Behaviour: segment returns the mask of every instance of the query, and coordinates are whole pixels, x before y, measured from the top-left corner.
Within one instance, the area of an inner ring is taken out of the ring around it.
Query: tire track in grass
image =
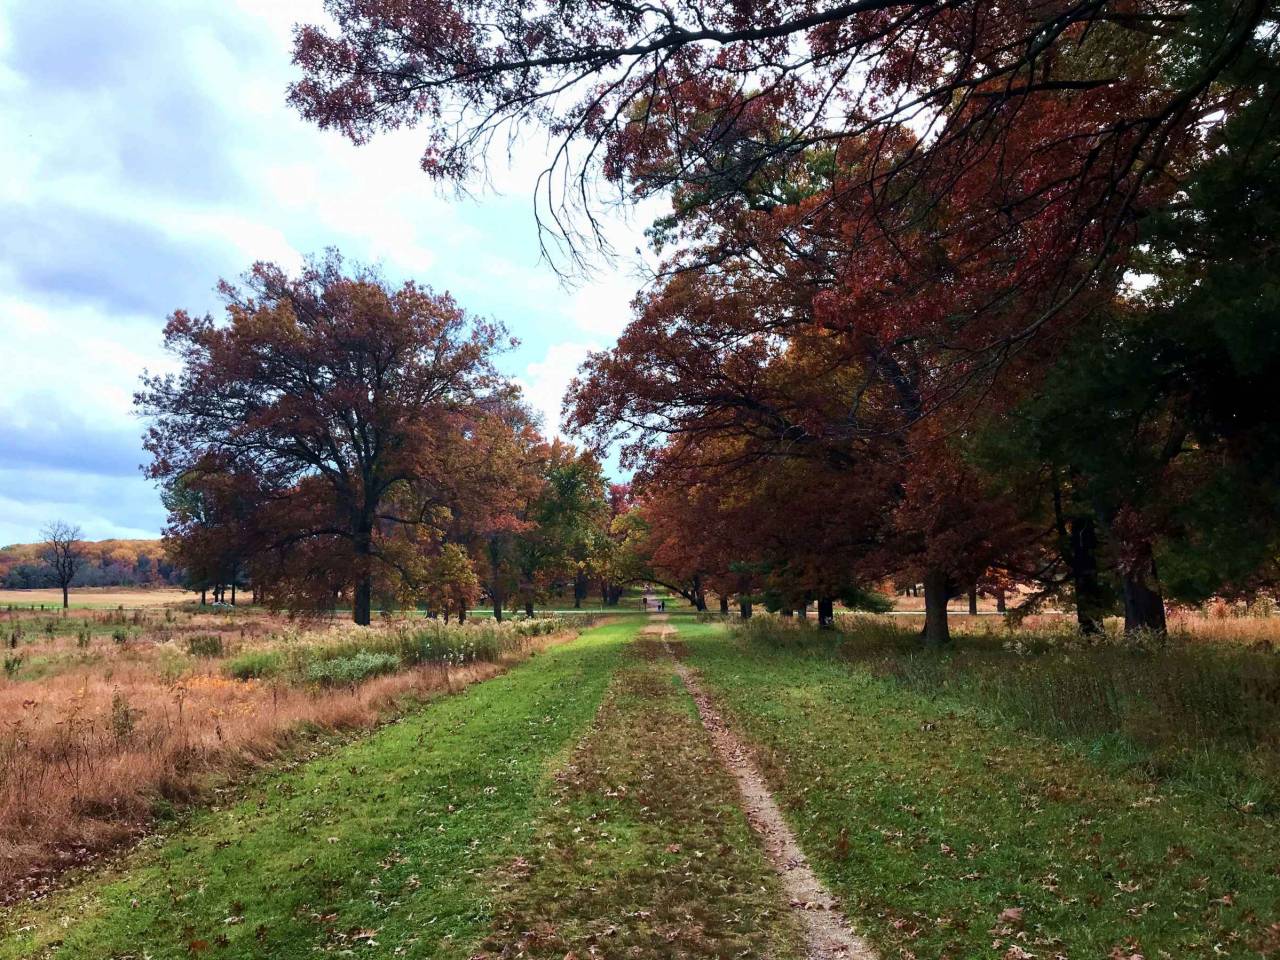
[[[669,958],[763,958],[794,960],[805,956],[803,930],[786,906],[781,884],[766,861],[739,806],[734,781],[718,764],[712,743],[662,644],[640,637],[630,651],[592,725],[558,775],[555,801],[538,827],[531,847],[494,875],[497,924],[478,958],[665,960]]]
[[[672,626],[659,622],[646,627],[640,632],[658,638],[675,658],[675,669],[691,695],[720,762],[736,778],[746,816],[763,843],[766,855],[781,878],[790,909],[803,926],[806,935],[808,960],[878,960],[874,949],[854,933],[838,902],[810,867],[794,835],[788,826],[763,777],[739,739],[727,725],[698,680],[695,672],[682,662],[682,649]],[[665,621],[667,617],[660,615],[652,620]]]

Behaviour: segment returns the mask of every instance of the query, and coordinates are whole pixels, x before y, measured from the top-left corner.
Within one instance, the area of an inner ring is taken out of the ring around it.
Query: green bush
[[[250,650],[242,653],[228,662],[224,668],[225,673],[234,679],[245,680],[270,678],[280,674],[284,665],[284,657],[281,652],[273,650]]]
[[[225,651],[222,636],[215,634],[208,635],[196,635],[189,638],[187,642],[188,652],[195,657],[212,658],[221,657]]]
[[[326,686],[354,685],[376,676],[392,673],[398,670],[401,665],[400,659],[393,654],[362,651],[352,656],[313,661],[307,668],[307,679],[311,682]]]

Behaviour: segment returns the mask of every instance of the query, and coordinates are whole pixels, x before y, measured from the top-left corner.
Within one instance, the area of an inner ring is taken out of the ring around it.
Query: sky
[[[322,20],[321,0],[7,0],[0,9],[0,317],[0,544],[33,541],[53,518],[80,525],[86,538],[159,536],[165,517],[155,488],[140,475],[142,422],[132,414],[132,395],[143,372],[173,369],[160,340],[165,319],[174,309],[217,313],[216,283],[265,258],[294,269],[307,256],[336,246],[351,260],[379,264],[390,280],[410,277],[452,294],[469,311],[504,322],[522,345],[500,361],[554,430],[565,386],[588,351],[611,345],[629,317],[628,304],[642,279],[642,222],[607,212],[610,243],[623,257],[596,256],[595,270],[566,287],[540,255],[531,188],[548,150],[542,136],[526,135],[516,156],[491,158],[491,183],[464,197],[437,189],[417,167],[424,136],[407,129],[360,147],[304,123],[286,104],[292,24]]]

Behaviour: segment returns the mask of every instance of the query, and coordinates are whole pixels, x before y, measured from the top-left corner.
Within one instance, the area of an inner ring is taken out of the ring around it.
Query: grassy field
[[[809,857],[887,957],[1114,957],[1263,957],[1280,955],[1280,839],[1273,814],[1250,812],[1185,775],[1168,777],[1138,762],[1122,767],[1090,744],[1116,741],[1032,732],[1000,705],[997,686],[943,680],[927,685],[903,680],[920,655],[912,646],[860,653],[848,639],[807,630],[773,638],[762,628],[728,639],[723,626],[685,621],[680,628],[694,664],[751,741]],[[963,678],[967,669],[943,670],[933,672]]]
[[[143,607],[158,607],[192,601],[194,594],[175,588],[109,588],[72,588],[68,598],[71,606],[78,609],[112,609],[123,606],[128,609]],[[0,607],[43,608],[50,610],[61,609],[62,603],[61,591],[55,588],[45,589],[24,589],[18,590],[0,589]]]
[[[570,636],[575,625],[560,619],[444,626],[437,621],[395,621],[366,631],[345,623],[295,623],[257,610],[136,609],[132,611],[0,611],[3,673],[0,680],[0,840],[0,901],[38,892],[60,873],[144,832],[151,822],[304,747],[315,734],[365,730],[425,699],[494,675],[544,645]]]
[[[964,624],[954,651],[925,654],[899,618],[842,619],[840,633],[764,616],[744,627],[673,611],[682,653],[752,749],[809,860],[886,959],[1280,957],[1280,779],[1275,766],[1280,725],[1280,670],[1260,627],[1183,631],[1168,643],[1086,645],[1053,623],[1034,633]],[[471,678],[485,681],[417,706],[399,700],[400,719],[359,735],[314,725],[308,754],[264,753],[254,776],[230,793],[209,794],[117,862],[35,902],[19,902],[0,915],[0,960],[21,957],[302,957],[317,954],[451,958],[617,958],[804,956],[802,936],[664,646],[637,633],[645,620],[620,615],[566,643],[537,644]],[[277,690],[326,709],[427,668],[410,663],[423,644],[422,622],[368,631],[330,628],[284,639],[257,614],[234,613],[210,672],[236,692]],[[269,680],[236,678],[234,667],[289,646]],[[209,633],[209,623],[192,623],[189,632],[135,646],[145,659]],[[332,683],[346,662],[375,666],[394,656],[400,670]],[[103,643],[114,678],[130,675],[103,622],[90,647]],[[5,682],[0,691],[51,684],[75,671],[41,667],[49,672]],[[81,648],[55,629],[38,640],[69,656]],[[184,621],[141,612],[176,631]]]
[[[185,957],[215,949],[217,957],[305,957],[352,948],[371,956],[464,957],[493,924],[487,882],[495,868],[529,847],[531,824],[551,800],[546,772],[590,722],[607,687],[622,645],[635,628],[613,624],[593,630],[573,643],[548,650],[526,665],[445,699],[326,756],[262,780],[230,807],[203,812],[124,861],[118,868],[35,907],[16,907],[7,917],[0,957],[65,956],[80,958]]]

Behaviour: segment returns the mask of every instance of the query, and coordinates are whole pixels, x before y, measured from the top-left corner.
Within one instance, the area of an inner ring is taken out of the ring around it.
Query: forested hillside
[[[83,542],[82,547],[85,561],[77,573],[74,586],[175,585],[181,582],[181,571],[166,558],[162,540],[133,540],[113,539]],[[0,549],[0,586],[11,589],[56,587],[56,580],[42,557],[45,543],[13,544]]]

